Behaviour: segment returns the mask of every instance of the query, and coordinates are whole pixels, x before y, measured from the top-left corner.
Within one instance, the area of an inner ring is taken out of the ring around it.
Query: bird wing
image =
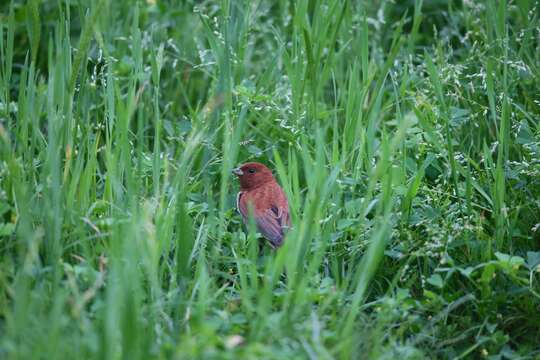
[[[274,205],[271,208],[267,209],[261,214],[256,214],[255,218],[258,229],[261,233],[264,236],[268,239],[273,247],[279,247],[282,243],[286,229],[290,226],[290,222],[288,210]]]
[[[284,201],[280,199],[282,201],[274,201],[271,203],[269,208],[263,209],[254,208],[254,218],[258,231],[271,243],[272,247],[279,247],[282,243],[285,232],[290,226],[290,217],[286,200]],[[244,198],[245,194],[244,192],[239,192],[237,199],[237,207],[243,218],[245,223],[247,224],[249,215],[248,208],[248,200]]]

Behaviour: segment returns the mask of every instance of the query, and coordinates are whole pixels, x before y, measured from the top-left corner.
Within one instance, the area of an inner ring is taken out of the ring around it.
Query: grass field
[[[252,1],[5,0],[0,3],[0,359],[237,359],[412,359],[435,358],[540,359],[540,3],[536,0],[479,1],[405,0],[354,1],[350,0]],[[294,225],[281,249],[272,251],[253,230],[246,232],[234,205],[238,184],[229,170],[244,161],[260,161],[272,168],[288,196]]]

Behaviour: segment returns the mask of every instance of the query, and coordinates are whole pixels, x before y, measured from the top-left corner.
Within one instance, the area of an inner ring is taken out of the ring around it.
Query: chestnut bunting
[[[248,224],[251,210],[253,216],[258,230],[270,243],[273,249],[282,245],[285,232],[291,225],[289,213],[288,201],[284,192],[275,179],[270,170],[265,165],[255,162],[250,162],[233,169],[233,173],[238,176],[240,184],[240,191],[237,196],[237,206],[238,210],[242,216],[244,224]]]

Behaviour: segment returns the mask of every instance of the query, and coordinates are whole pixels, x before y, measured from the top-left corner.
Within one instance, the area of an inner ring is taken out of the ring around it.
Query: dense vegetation
[[[540,357],[540,4],[536,0],[463,1],[348,1],[344,0],[258,1],[144,1],[112,0],[78,1],[2,1],[0,15],[0,357],[5,359],[292,358],[536,358]],[[229,170],[248,159],[270,165],[288,195],[294,226],[281,250],[271,251],[252,229],[245,234],[234,204],[238,185]]]

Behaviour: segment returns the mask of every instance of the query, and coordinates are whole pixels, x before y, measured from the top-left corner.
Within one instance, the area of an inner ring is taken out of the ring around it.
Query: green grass
[[[4,1],[0,6],[0,357],[4,359],[292,358],[531,359],[540,357],[540,83],[539,3],[535,0],[494,1],[347,1],[343,0],[261,1],[27,1]],[[271,167],[288,195],[294,226],[281,249],[273,252],[252,229],[246,233],[234,206],[238,185],[229,170],[244,161],[260,161]]]

